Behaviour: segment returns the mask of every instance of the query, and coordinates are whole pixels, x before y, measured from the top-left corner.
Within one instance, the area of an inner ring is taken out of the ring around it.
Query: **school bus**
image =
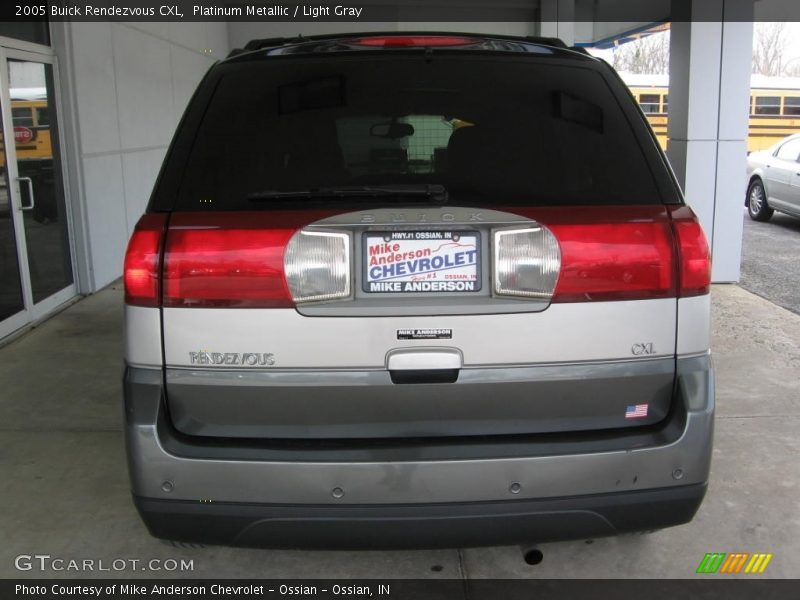
[[[767,148],[786,136],[800,132],[800,78],[784,78],[753,75],[751,79],[750,112],[747,145],[748,153]],[[662,147],[666,149],[667,143],[668,108],[668,75],[649,75],[621,74],[648,119]]]
[[[12,119],[16,150],[18,173],[20,177],[29,177],[36,192],[36,201],[32,216],[38,221],[57,220],[57,209],[54,199],[54,161],[50,127],[51,123],[51,116],[45,88],[10,89]],[[5,141],[0,130],[0,187],[4,187],[8,184],[5,172],[6,164]],[[29,189],[25,186],[21,186],[20,193],[27,195]],[[0,211],[5,212],[8,208],[7,201]]]
[[[32,88],[24,90],[20,93],[13,89],[11,91],[11,108],[17,156],[17,161],[47,161],[53,158],[50,131],[50,112],[45,89]],[[5,152],[4,141],[0,132],[0,164],[5,164]]]

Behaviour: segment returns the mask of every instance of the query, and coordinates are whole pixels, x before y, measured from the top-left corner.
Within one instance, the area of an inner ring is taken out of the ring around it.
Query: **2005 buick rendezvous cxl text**
[[[706,240],[636,102],[609,65],[552,39],[396,33],[258,40],[213,66],[198,87],[174,136],[149,204],[130,241],[125,260],[126,371],[124,376],[127,448],[134,502],[152,535],[173,540],[272,547],[417,547],[527,543],[657,529],[691,521],[707,489],[713,435],[714,387],[709,347],[710,259]]]

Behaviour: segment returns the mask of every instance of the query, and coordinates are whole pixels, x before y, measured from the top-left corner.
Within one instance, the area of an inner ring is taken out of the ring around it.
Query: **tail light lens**
[[[502,230],[494,232],[494,294],[500,296],[515,296],[533,298],[550,299],[555,288],[561,262],[558,242],[548,228],[536,226],[522,229]]]
[[[176,227],[174,223],[170,229],[165,249],[163,302],[165,307],[288,307],[293,305],[284,277],[283,266],[284,249],[295,229],[267,229],[240,227]]]
[[[351,292],[350,259],[350,236],[345,233],[306,231],[299,231],[291,239],[286,250],[284,265],[287,283],[293,300],[297,303],[338,299],[348,297]]]
[[[160,306],[160,287],[159,276],[162,245],[167,218],[166,214],[144,214],[138,222],[129,243],[125,254],[123,275],[126,304],[135,306],[156,307]]]
[[[678,272],[680,297],[690,297],[709,293],[711,278],[711,260],[709,248],[703,229],[693,212],[687,206],[673,211],[673,226],[677,243],[679,267]]]
[[[552,302],[557,303],[591,301],[635,300],[694,296],[708,293],[710,286],[711,261],[707,242],[697,218],[688,206],[668,207],[605,207],[601,210],[588,208],[576,211],[557,209],[530,212],[529,216],[545,222],[557,240],[561,254],[561,267]]]
[[[673,241],[669,222],[628,222],[624,223],[592,223],[551,225],[561,247],[561,272],[552,302],[603,301],[664,298],[675,296],[673,265]]]
[[[125,300],[128,305],[154,307],[291,307],[298,303],[349,298],[352,294],[351,233],[303,230],[304,225],[322,215],[276,214],[251,216],[225,213],[176,215],[171,216],[168,235],[166,214],[146,214],[140,219],[129,242],[124,261]],[[608,222],[609,209],[598,211],[530,210],[529,217],[545,223],[493,231],[493,294],[499,297],[540,298],[556,303],[689,297],[709,293],[712,266],[708,244],[697,218],[688,206],[620,212],[620,222]],[[277,220],[284,228],[273,228]]]

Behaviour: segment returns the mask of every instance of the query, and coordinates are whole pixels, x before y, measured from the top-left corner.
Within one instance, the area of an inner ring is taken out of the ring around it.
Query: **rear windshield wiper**
[[[400,184],[398,185],[374,186],[345,186],[325,187],[286,191],[278,190],[269,190],[251,193],[246,196],[248,201],[256,202],[276,200],[313,199],[373,200],[379,198],[422,198],[443,204],[447,203],[448,195],[446,188],[440,184],[414,184],[406,185]]]

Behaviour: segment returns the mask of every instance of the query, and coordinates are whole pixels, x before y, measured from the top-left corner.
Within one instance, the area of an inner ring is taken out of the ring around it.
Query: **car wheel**
[[[748,189],[748,213],[753,220],[760,221],[766,221],[770,219],[774,212],[767,204],[766,195],[762,182],[758,179],[754,179],[751,183]]]

